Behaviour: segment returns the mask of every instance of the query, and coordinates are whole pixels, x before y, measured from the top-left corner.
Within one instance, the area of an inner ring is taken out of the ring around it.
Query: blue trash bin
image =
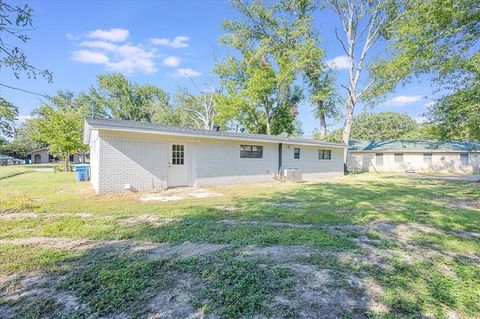
[[[77,182],[82,182],[89,181],[89,165],[87,164],[77,164],[76,166],[75,164],[76,178]]]

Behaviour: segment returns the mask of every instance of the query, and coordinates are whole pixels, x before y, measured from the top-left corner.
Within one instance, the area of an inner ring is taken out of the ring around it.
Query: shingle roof
[[[421,140],[417,141],[409,140],[387,140],[385,141],[351,141],[349,145],[349,150],[354,151],[433,151],[456,152],[461,152],[480,151],[480,143],[461,141],[451,141],[445,142],[429,140]]]
[[[191,136],[213,138],[218,138],[238,140],[245,140],[271,142],[283,143],[302,144],[337,147],[344,147],[344,144],[326,142],[299,137],[288,137],[281,135],[273,135],[255,134],[234,132],[209,130],[193,128],[172,126],[168,125],[157,124],[137,121],[122,120],[85,118],[85,121],[92,129],[110,129],[122,131],[123,130],[127,131],[136,130],[169,134],[184,136]]]

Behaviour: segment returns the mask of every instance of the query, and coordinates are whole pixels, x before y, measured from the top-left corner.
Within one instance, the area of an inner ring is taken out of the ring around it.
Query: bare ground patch
[[[154,194],[145,194],[139,197],[139,200],[145,202],[158,201],[162,202],[177,201],[187,199],[200,199],[212,197],[225,196],[222,194],[208,189],[188,187],[183,188],[177,188],[169,189],[160,193]]]

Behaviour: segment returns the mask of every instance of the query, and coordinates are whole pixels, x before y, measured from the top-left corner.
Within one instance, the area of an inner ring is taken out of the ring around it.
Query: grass
[[[168,311],[167,318],[188,317],[195,313],[222,318],[256,317],[343,316],[395,318],[412,317],[445,317],[455,315],[467,318],[480,317],[480,212],[478,205],[480,190],[478,183],[436,179],[364,174],[300,184],[272,183],[212,188],[224,196],[173,202],[141,202],[138,194],[96,196],[88,183],[75,183],[74,173],[31,172],[0,179],[0,276],[2,280],[0,292],[0,317],[69,317],[115,316],[143,317]],[[88,240],[89,246],[62,245],[52,246],[49,242],[67,243],[76,239]],[[46,281],[31,287],[21,282],[40,274]],[[42,289],[43,295],[20,293],[23,289]],[[378,286],[373,294],[367,288],[369,281]],[[8,293],[24,296],[14,300]]]
[[[27,173],[31,171],[30,168],[23,165],[11,165],[7,166],[0,166],[0,180],[18,175]]]

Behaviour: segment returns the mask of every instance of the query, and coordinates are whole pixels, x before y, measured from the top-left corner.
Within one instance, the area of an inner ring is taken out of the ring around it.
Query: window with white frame
[[[300,148],[294,148],[294,159],[300,159]]]
[[[184,145],[179,145],[173,144],[172,147],[172,165],[184,165],[184,156],[185,154],[184,149]]]
[[[330,160],[331,158],[331,150],[327,150],[322,149],[318,150],[318,159],[323,160]]]

